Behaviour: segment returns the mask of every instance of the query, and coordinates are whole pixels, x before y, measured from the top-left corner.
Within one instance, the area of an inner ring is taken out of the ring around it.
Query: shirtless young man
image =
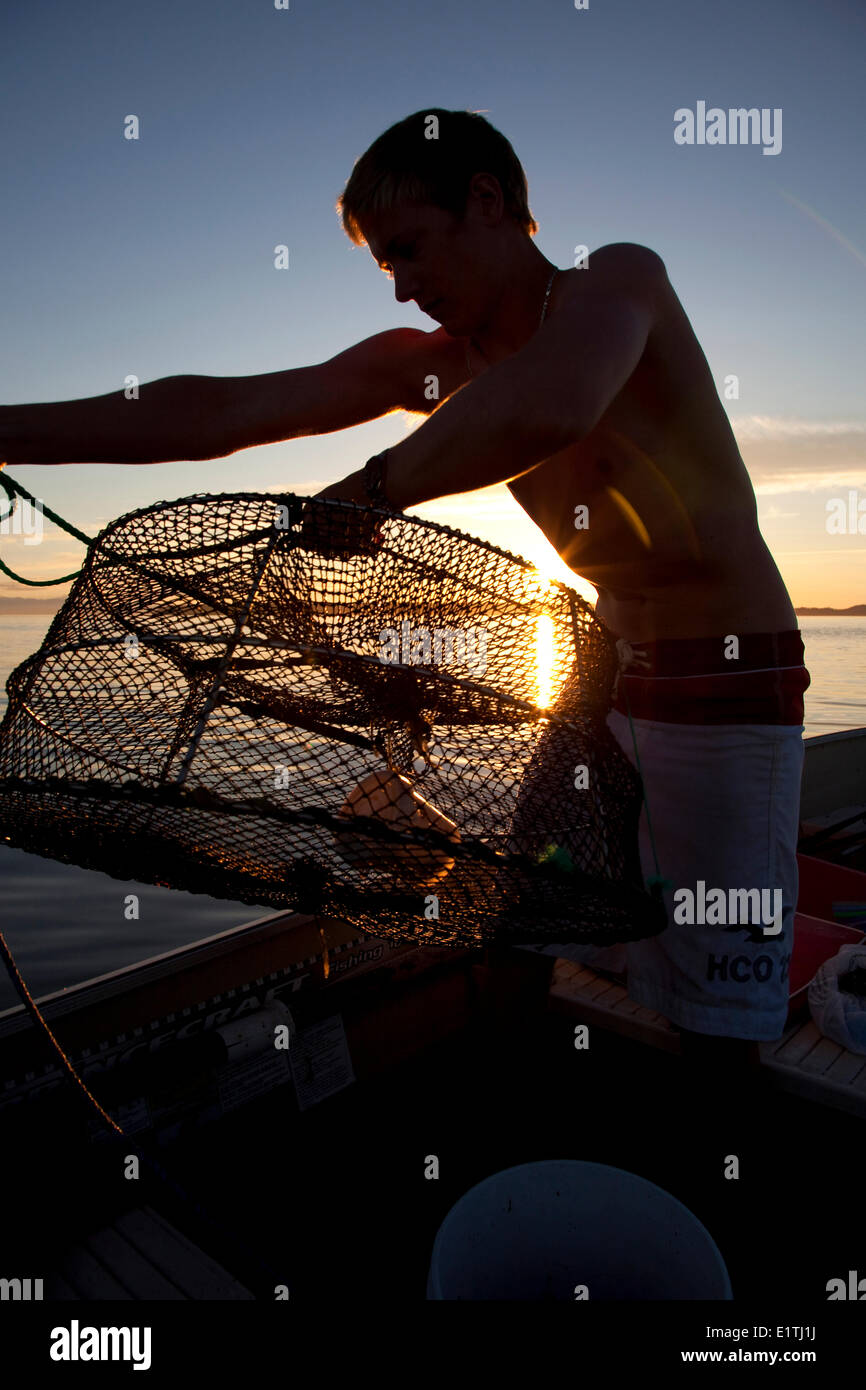
[[[504,482],[571,568],[598,589],[597,614],[624,643],[622,677],[609,725],[634,763],[634,727],[661,873],[677,887],[783,890],[783,919],[771,928],[674,925],[672,889],[666,895],[670,925],[661,936],[598,956],[591,948],[546,947],[544,951],[627,969],[631,996],[666,1015],[689,1035],[766,1040],[783,1032],[797,887],[796,857],[804,691],[809,681],[793,606],[758,527],[755,495],[704,356],[658,255],[643,246],[619,242],[591,252],[588,269],[557,270],[533,244],[525,177],[509,143],[480,116],[433,109],[410,116],[382,135],[356,164],[340,202],[345,228],[393,278],[397,301],[415,301],[440,327],[431,333],[405,328],[379,333],[321,365],[249,378],[172,378],[144,387],[134,408],[119,393],[93,400],[6,408],[0,413],[0,456],[12,462],[145,462],[218,457],[258,444],[339,430],[402,408],[430,418],[378,461],[377,476],[389,504],[400,510],[432,499]],[[319,495],[366,502],[371,473],[360,468]],[[645,875],[654,870],[644,813],[640,842]],[[589,525],[575,530],[575,507],[588,506]],[[431,376],[438,380],[438,399],[427,399]]]
[[[657,254],[642,246],[621,242],[592,252],[588,269],[558,270],[533,245],[523,174],[509,146],[471,151],[474,116],[439,123],[436,156],[426,151],[422,123],[449,113],[417,113],[382,136],[358,162],[341,201],[345,227],[393,278],[398,302],[414,301],[442,327],[405,342],[403,404],[431,419],[387,454],[379,471],[386,498],[397,508],[503,481],[570,567],[598,589],[597,613],[621,642],[622,672],[609,726],[634,764],[636,742],[650,818],[641,817],[641,858],[646,877],[656,868],[678,888],[756,889],[781,890],[783,912],[772,928],[675,923],[673,890],[666,892],[669,926],[661,936],[610,950],[561,945],[542,951],[628,972],[629,995],[678,1023],[692,1050],[708,1060],[719,1053],[695,1045],[694,1035],[761,1041],[782,1035],[797,891],[796,849],[803,743],[804,652],[791,600],[758,527],[755,495],[700,346]],[[359,469],[320,495],[365,501],[366,474]],[[390,174],[414,162],[445,206]],[[460,141],[471,147],[453,181],[466,198],[451,201],[448,172]],[[575,507],[587,506],[589,526],[575,530]],[[439,382],[440,403],[424,397],[432,374]],[[572,775],[551,765],[550,778]]]

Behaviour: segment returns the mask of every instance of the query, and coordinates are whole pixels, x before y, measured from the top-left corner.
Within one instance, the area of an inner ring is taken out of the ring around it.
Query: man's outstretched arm
[[[0,406],[0,460],[13,464],[56,464],[79,463],[139,464],[219,458],[253,446],[344,429],[407,406],[411,388],[407,378],[414,342],[427,336],[420,330],[402,327],[375,334],[325,362],[311,366],[245,377],[175,376],[140,385],[130,398],[122,389],[100,396],[69,401]]]
[[[591,291],[573,305],[563,307],[524,347],[448,398],[416,431],[388,451],[387,496],[399,510],[436,498],[513,480],[589,433],[634,371],[644,351],[653,320],[653,296],[649,284],[645,289]],[[365,498],[362,468],[318,494],[362,502]]]
[[[128,396],[123,388],[103,395],[76,400],[0,406],[0,459],[11,464],[123,463],[138,464],[217,457],[229,452],[223,445],[221,380],[217,378],[189,375],[169,377],[137,386],[137,396]]]

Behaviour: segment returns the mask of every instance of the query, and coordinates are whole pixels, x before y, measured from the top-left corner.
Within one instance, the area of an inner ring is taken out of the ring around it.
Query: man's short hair
[[[388,210],[406,201],[427,203],[442,208],[463,220],[471,178],[479,172],[495,175],[502,189],[507,213],[529,237],[539,230],[528,206],[528,187],[525,173],[509,141],[480,114],[467,111],[451,111],[440,108],[424,108],[390,127],[357,159],[337,206],[346,235],[357,245],[366,244],[358,219],[366,214]],[[437,117],[438,137],[429,138],[436,125],[429,117]]]

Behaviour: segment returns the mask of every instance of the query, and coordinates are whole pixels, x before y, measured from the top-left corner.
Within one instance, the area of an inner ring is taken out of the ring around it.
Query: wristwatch
[[[393,504],[388,500],[385,491],[389,450],[387,449],[368,459],[363,471],[364,479],[364,486],[368,500],[372,506],[394,510]]]

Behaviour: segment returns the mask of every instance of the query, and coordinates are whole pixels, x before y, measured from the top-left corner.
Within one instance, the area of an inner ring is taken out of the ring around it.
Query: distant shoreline
[[[38,616],[42,614],[50,614],[59,610],[65,600],[53,598],[36,599],[9,597],[0,596],[0,616],[10,615],[31,616]]]
[[[21,616],[32,616],[47,615],[58,611],[65,599],[47,598],[41,599],[21,597],[21,598],[0,596],[0,616],[14,615]]]
[[[799,616],[839,616],[866,617],[866,604],[858,604],[842,610],[829,607],[795,607],[795,613]]]
[[[61,598],[47,598],[9,597],[0,595],[0,616],[35,616],[51,614],[59,610],[65,600],[65,595]],[[837,616],[866,617],[866,604],[859,604],[843,609],[828,607],[795,607],[794,611],[799,616]]]

